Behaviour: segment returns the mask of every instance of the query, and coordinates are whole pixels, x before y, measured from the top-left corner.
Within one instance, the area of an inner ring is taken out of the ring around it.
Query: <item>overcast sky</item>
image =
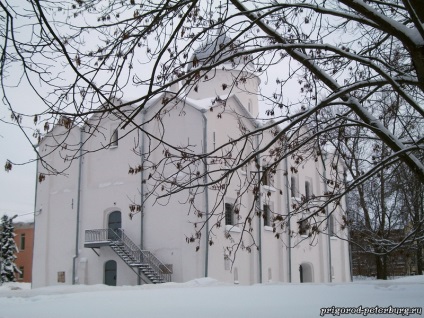
[[[32,221],[33,217],[36,177],[36,167],[35,162],[21,165],[14,165],[10,172],[5,172],[4,165],[8,159],[18,164],[25,163],[36,157],[30,142],[25,137],[21,130],[17,127],[4,123],[4,120],[10,122],[10,112],[2,102],[0,109],[0,150],[0,162],[1,166],[0,179],[0,217],[4,214],[13,215],[17,214],[19,216],[15,221]],[[8,96],[18,110],[32,113],[36,108],[41,108],[41,103],[37,104],[37,100],[30,88],[23,84],[19,84],[18,88],[12,90],[12,93]],[[33,128],[34,126],[31,118],[27,118],[23,120],[23,125]],[[32,142],[37,141],[31,137],[32,133],[28,130]]]

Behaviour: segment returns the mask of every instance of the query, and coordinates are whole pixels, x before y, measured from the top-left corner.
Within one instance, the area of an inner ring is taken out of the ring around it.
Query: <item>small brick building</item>
[[[34,223],[25,223],[21,222],[14,224],[15,230],[15,241],[19,251],[16,255],[17,257],[15,263],[20,270],[22,274],[17,274],[17,282],[24,282],[28,283],[32,282],[32,265],[33,253],[34,231]]]

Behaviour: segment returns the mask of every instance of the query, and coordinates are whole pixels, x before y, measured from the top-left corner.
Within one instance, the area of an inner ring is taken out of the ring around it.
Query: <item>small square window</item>
[[[65,281],[65,273],[64,271],[60,271],[59,273],[58,271],[58,277],[57,279],[58,283],[65,283],[66,279]]]

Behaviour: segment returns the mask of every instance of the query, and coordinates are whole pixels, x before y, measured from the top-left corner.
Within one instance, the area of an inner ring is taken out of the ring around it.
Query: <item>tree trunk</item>
[[[421,275],[423,274],[423,254],[422,252],[423,246],[421,242],[417,242],[416,260],[416,273],[414,274]]]
[[[387,280],[387,262],[384,261],[385,257],[379,256],[378,255],[375,257],[376,263],[377,279],[380,279]]]

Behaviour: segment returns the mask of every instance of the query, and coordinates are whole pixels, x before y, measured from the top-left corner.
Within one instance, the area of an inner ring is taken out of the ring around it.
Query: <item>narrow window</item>
[[[269,176],[269,170],[266,170],[269,168],[265,167],[262,169],[264,169],[263,176],[262,181],[263,179],[263,185],[269,186],[269,181],[270,183]]]
[[[118,142],[119,138],[118,133],[118,128],[116,128],[111,130],[111,136],[110,147],[114,147],[112,148],[118,147]]]
[[[296,180],[295,176],[291,176],[291,197],[296,197]]]
[[[230,203],[225,203],[225,224],[228,225],[234,225],[234,204]]]
[[[309,181],[305,181],[305,196],[308,201],[310,199],[312,194],[311,187],[311,182]]]
[[[334,220],[333,215],[329,215],[328,218],[328,232],[330,236],[334,236],[335,235],[334,230]]]
[[[273,186],[273,173],[272,169],[268,166],[264,166],[266,167],[263,167],[263,185],[269,186]]]
[[[213,132],[213,148],[215,151],[216,147],[216,134],[217,133]]]
[[[267,226],[272,226],[272,213],[270,205],[266,204],[268,205],[264,205],[263,208],[264,225]]]
[[[20,236],[20,249],[21,251],[25,250],[25,233],[22,233]]]
[[[248,105],[248,109],[249,113],[252,113],[252,103],[250,99],[249,98]]]

